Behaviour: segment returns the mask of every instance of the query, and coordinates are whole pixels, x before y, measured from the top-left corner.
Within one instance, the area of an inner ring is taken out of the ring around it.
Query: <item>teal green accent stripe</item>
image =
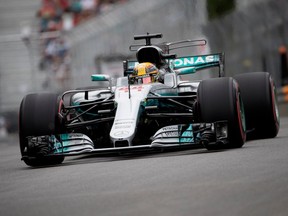
[[[182,133],[180,139],[179,137],[179,142],[181,143],[194,142],[193,129],[192,124],[190,124],[188,128]]]
[[[91,80],[94,81],[108,81],[108,80],[107,76],[103,75],[97,75],[99,74],[95,75],[91,75]]]

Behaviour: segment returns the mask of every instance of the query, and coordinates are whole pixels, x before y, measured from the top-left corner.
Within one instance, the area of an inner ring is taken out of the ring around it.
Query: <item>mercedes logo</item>
[[[127,131],[117,131],[119,132],[115,132],[114,135],[114,136],[121,137],[129,134],[129,132]]]

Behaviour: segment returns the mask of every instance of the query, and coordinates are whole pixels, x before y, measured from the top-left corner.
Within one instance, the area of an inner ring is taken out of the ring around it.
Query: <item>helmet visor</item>
[[[152,80],[150,76],[138,76],[140,77],[135,77],[134,80],[133,84],[148,84],[152,82]]]
[[[142,80],[143,84],[147,84],[152,82],[151,77],[149,76],[147,77],[143,77]]]

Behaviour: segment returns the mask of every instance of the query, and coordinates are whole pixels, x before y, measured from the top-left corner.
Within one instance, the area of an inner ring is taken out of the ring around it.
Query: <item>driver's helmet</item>
[[[157,80],[159,76],[159,71],[154,64],[153,64],[149,62],[145,62],[139,64],[134,67],[133,73],[130,78],[131,85],[132,84],[145,84],[157,82]]]

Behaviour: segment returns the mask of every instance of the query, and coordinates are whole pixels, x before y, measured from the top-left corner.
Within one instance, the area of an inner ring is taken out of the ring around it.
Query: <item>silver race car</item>
[[[145,45],[131,45],[129,50],[136,51],[136,60],[127,60],[123,62],[123,77],[117,78],[115,83],[109,75],[95,74],[91,76],[93,82],[102,83],[101,87],[79,89],[67,91],[60,95],[52,93],[30,94],[25,96],[21,103],[19,117],[19,134],[22,159],[28,166],[38,166],[53,165],[62,163],[65,156],[101,152],[125,152],[146,151],[158,149],[188,148],[198,146],[213,150],[242,147],[246,140],[246,136],[251,139],[262,138],[272,138],[277,135],[279,128],[279,115],[276,101],[275,86],[270,74],[266,72],[243,73],[234,77],[225,77],[224,70],[224,53],[219,53],[206,55],[177,57],[169,52],[175,49],[206,45],[206,40],[186,40],[155,45],[151,44],[151,39],[161,38],[162,34],[135,35],[134,40],[145,40]],[[217,77],[201,80],[193,80],[193,74],[198,74],[210,68],[216,68]],[[189,77],[189,81],[185,81],[185,77]]]

